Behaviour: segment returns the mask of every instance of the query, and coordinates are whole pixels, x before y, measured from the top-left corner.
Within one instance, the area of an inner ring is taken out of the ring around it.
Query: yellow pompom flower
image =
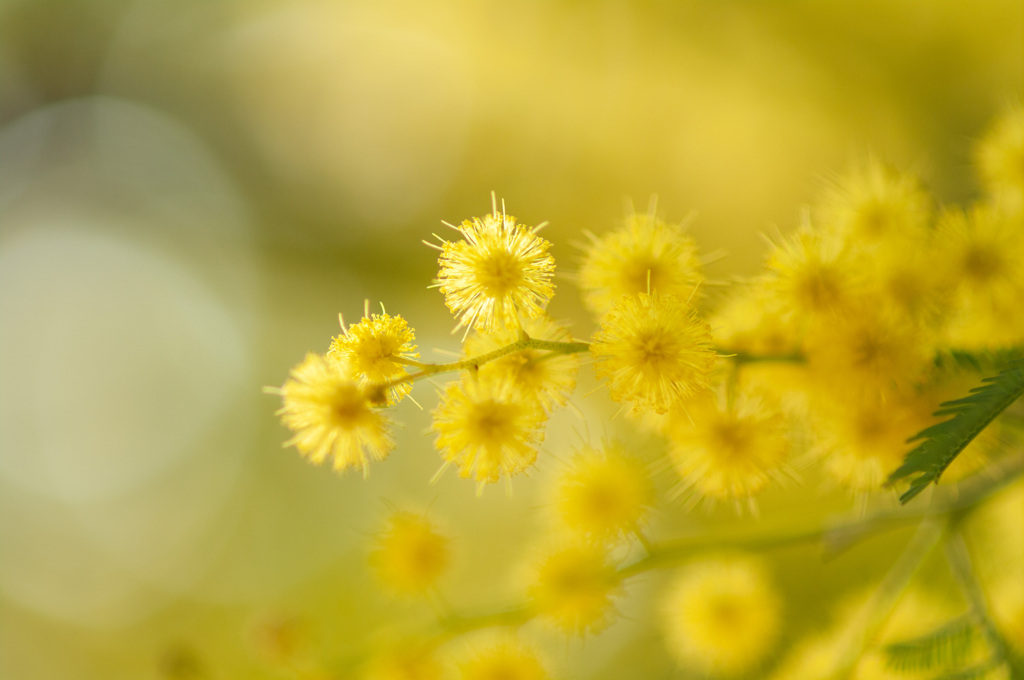
[[[462,680],[546,680],[550,677],[541,662],[535,650],[518,640],[509,639],[500,641],[478,651],[471,657],[461,663],[460,668]]]
[[[709,388],[710,375],[716,359],[709,326],[685,300],[676,296],[642,293],[637,295],[622,297],[602,319],[600,328],[594,335],[591,349],[597,376],[607,382],[612,399],[622,404],[630,404],[634,413],[641,413],[649,408],[661,414]]]
[[[441,238],[438,276],[434,285],[444,294],[446,304],[458,321],[456,328],[464,327],[489,332],[518,327],[520,312],[527,318],[534,318],[542,313],[554,292],[552,280],[555,266],[553,257],[547,252],[551,244],[536,234],[543,225],[532,229],[516,223],[515,217],[498,211],[496,204],[491,215],[464,221],[457,229],[464,239],[452,243]]]
[[[813,230],[806,224],[793,235],[775,246],[767,260],[768,274],[761,279],[760,284],[777,297],[779,306],[786,318],[803,325],[813,325],[846,311],[856,286],[857,279],[850,256],[842,240],[835,235]]]
[[[481,365],[478,372],[481,379],[509,379],[523,400],[537,400],[546,412],[550,412],[556,408],[565,406],[575,386],[581,358],[576,354],[555,354],[540,350],[524,350]],[[463,354],[466,358],[479,356],[516,342],[520,338],[515,330],[493,333],[475,333],[468,336],[463,346]],[[551,341],[568,342],[573,340],[570,331],[546,315],[523,321],[522,329],[532,338]]]
[[[876,245],[896,236],[919,237],[926,233],[931,213],[931,199],[915,176],[900,172],[876,159],[871,160],[842,179],[831,190],[823,208],[824,223],[836,231],[842,238],[863,248]]]
[[[405,639],[393,647],[375,655],[367,660],[359,676],[360,680],[443,680],[449,677],[434,648],[430,645],[416,639]]]
[[[842,385],[841,390],[861,390],[869,393],[878,394],[890,388],[905,389],[921,382],[931,367],[935,344],[921,329],[896,311],[866,300],[855,305],[850,313],[813,329],[804,341],[810,367],[815,376],[834,385]]]
[[[598,632],[609,624],[615,612],[612,600],[618,593],[618,582],[615,569],[600,546],[592,544],[575,544],[548,555],[537,567],[534,579],[528,590],[534,610],[548,622],[570,634],[582,635],[588,632]]]
[[[1024,269],[1019,265],[1024,259],[1024,212],[1007,213],[990,206],[976,206],[969,214],[959,210],[946,211],[939,223],[937,242],[942,246],[938,257],[941,269],[946,273],[954,292],[952,317],[946,328],[946,342],[951,346],[968,350],[996,348],[1020,343],[1024,338],[1024,316],[1019,313],[1020,300],[1024,297]]]
[[[715,330],[715,337],[721,347],[726,347],[729,351],[755,355],[781,355],[795,353],[799,343],[798,336],[779,304],[779,300],[756,281],[732,287],[729,296],[709,321]]]
[[[372,407],[364,392],[351,377],[347,367],[338,362],[310,352],[299,365],[292,369],[289,378],[280,390],[271,390],[282,395],[283,405],[276,413],[281,417],[283,424],[295,433],[285,446],[294,445],[299,452],[315,464],[320,464],[329,456],[333,457],[334,470],[342,471],[354,467],[368,473],[368,460],[384,460],[394,447],[394,440],[390,430],[391,421],[384,413]]]
[[[624,226],[600,238],[587,234],[591,242],[586,248],[584,262],[579,273],[579,283],[587,306],[597,314],[602,314],[612,307],[622,296],[655,292],[687,297],[704,281],[695,241],[683,232],[683,226],[668,224],[652,215],[633,215],[628,217]]]
[[[689,565],[680,571],[668,588],[662,610],[666,641],[669,649],[682,666],[710,675],[733,676],[745,673],[759,667],[775,648],[780,636],[782,607],[775,589],[759,564],[750,559],[735,557],[707,560]]]
[[[1024,203],[1024,108],[1018,105],[1009,109],[992,124],[974,151],[979,173],[986,188],[991,195],[1003,198],[1017,207]]]
[[[858,266],[862,267],[865,274],[865,285],[861,299],[872,299],[873,303],[885,309],[889,314],[901,316],[923,331],[930,333],[937,330],[948,311],[949,301],[949,286],[944,282],[942,270],[936,266],[937,248],[934,238],[898,236],[884,240],[869,256],[858,258]]]
[[[346,363],[359,381],[360,385],[370,393],[381,386],[407,374],[402,360],[417,358],[414,332],[401,316],[390,316],[386,312],[370,315],[367,302],[364,318],[358,323],[347,328],[339,314],[342,334],[334,337],[327,356]],[[411,382],[388,386],[384,392],[387,405],[395,405],[411,390]]]
[[[641,523],[654,501],[653,487],[643,461],[625,455],[617,445],[607,445],[600,451],[587,446],[574,456],[569,466],[559,477],[555,493],[556,508],[561,521],[568,529],[582,537],[604,541],[614,541],[634,531]]]
[[[434,413],[432,428],[437,434],[435,445],[447,464],[458,464],[460,477],[473,477],[482,488],[484,484],[497,482],[500,477],[508,478],[523,471],[535,462],[538,444],[543,440],[546,416],[538,401],[521,399],[513,384],[507,379],[480,380],[471,375],[464,380],[449,383],[441,395],[440,402]]]
[[[382,584],[395,592],[405,594],[416,594],[425,592],[434,586],[450,564],[450,540],[445,536],[426,518],[412,513],[399,511],[388,517],[386,529],[375,537],[373,548],[369,556],[369,563]]]
[[[928,409],[915,397],[905,397],[889,394],[884,399],[880,396],[855,395],[852,399],[826,395],[815,403],[819,406],[814,410],[812,454],[821,461],[827,474],[842,486],[858,492],[879,492],[889,474],[898,467],[911,447],[906,443],[909,438],[929,425]]]
[[[764,489],[774,479],[780,479],[787,468],[790,455],[790,439],[786,423],[778,408],[772,408],[764,398],[748,393],[740,393],[732,405],[726,405],[724,398],[702,400],[687,408],[693,421],[683,415],[666,428],[670,443],[669,456],[682,481],[681,489],[690,491],[702,499],[735,501],[750,499]]]

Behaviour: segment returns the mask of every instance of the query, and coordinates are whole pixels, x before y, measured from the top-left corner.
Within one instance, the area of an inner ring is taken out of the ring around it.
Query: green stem
[[[586,352],[590,350],[590,344],[582,342],[566,342],[542,340],[528,337],[523,332],[523,338],[486,354],[459,361],[441,364],[419,364],[420,370],[388,382],[383,387],[388,388],[405,383],[412,382],[435,375],[463,370],[474,370],[487,363],[521,351],[535,350],[546,351],[555,354],[570,354]]]
[[[794,527],[789,526],[768,530],[762,525],[756,533],[749,531],[717,532],[713,535],[703,534],[653,546],[647,556],[620,569],[618,573],[620,579],[626,579],[649,570],[675,566],[700,553],[736,549],[754,551],[772,549],[822,540],[826,548],[833,552],[847,547],[864,537],[910,525],[921,520],[959,512],[976,505],[1020,476],[1024,470],[1024,455],[1013,459],[988,475],[982,475],[960,486],[957,493],[924,509],[902,507],[889,511],[881,511],[857,520],[840,523],[822,522],[818,520]]]
[[[971,561],[970,555],[961,533],[956,530],[945,541],[945,551],[948,564],[969,605],[972,618],[982,631],[989,646],[997,659],[1010,665],[1013,678],[1024,678],[1024,671],[1019,660],[1015,659],[1007,643],[993,624],[984,594],[977,580]]]
[[[938,545],[947,528],[949,518],[927,518],[922,521],[907,547],[886,574],[879,586],[847,631],[841,652],[835,656],[839,662],[835,668],[833,677],[844,680],[850,677],[865,647],[873,642],[916,573]]]
[[[719,352],[719,355],[726,358],[730,358],[738,365],[754,363],[766,363],[770,362],[789,363],[802,363],[806,361],[806,357],[802,353],[796,352],[781,354],[753,354],[741,352],[733,353],[732,354]]]

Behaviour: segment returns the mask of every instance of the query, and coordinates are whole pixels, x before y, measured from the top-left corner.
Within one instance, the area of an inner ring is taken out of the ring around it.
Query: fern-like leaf
[[[884,649],[889,667],[900,673],[912,672],[917,673],[942,667],[948,668],[961,666],[966,659],[977,637],[977,629],[968,615],[953,620],[939,628],[917,638],[888,645]]]
[[[945,673],[934,678],[931,680],[985,680],[1010,677],[1013,680],[1020,680],[1015,676],[1007,676],[999,670],[1006,670],[1004,665],[989,660],[979,664],[951,673]]]
[[[970,442],[979,434],[1003,411],[1024,394],[1024,359],[1015,359],[996,376],[983,379],[983,384],[971,390],[967,397],[940,404],[940,409],[933,415],[940,416],[952,416],[952,418],[928,427],[909,439],[908,443],[919,442],[917,446],[907,454],[902,465],[890,475],[887,484],[891,485],[900,480],[916,475],[911,481],[910,487],[900,498],[901,503],[906,503],[924,490],[930,482],[937,483],[941,475]]]

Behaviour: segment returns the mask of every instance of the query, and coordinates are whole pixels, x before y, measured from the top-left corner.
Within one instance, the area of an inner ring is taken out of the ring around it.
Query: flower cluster
[[[519,606],[476,617],[449,612],[439,591],[457,558],[456,543],[423,515],[396,510],[376,537],[368,561],[380,584],[393,593],[430,598],[439,606],[439,631],[366,660],[366,677],[443,678],[443,656],[467,678],[548,678],[547,665],[524,625],[534,619],[567,636],[596,636],[619,620],[630,577],[659,568],[676,569],[655,599],[666,659],[699,677],[939,677],[915,670],[960,670],[970,662],[985,672],[1005,668],[1016,648],[1003,640],[1024,630],[1024,549],[1004,554],[1019,532],[1020,484],[1002,504],[980,505],[1020,471],[1021,414],[1013,381],[1024,353],[1024,113],[1013,109],[981,143],[976,156],[986,193],[971,206],[939,206],[916,177],[873,158],[833,182],[788,235],[774,234],[761,272],[723,286],[705,282],[703,258],[686,226],[635,213],[601,236],[588,231],[575,276],[593,327],[586,342],[547,311],[555,289],[552,244],[493,202],[491,213],[452,225],[453,241],[439,237],[437,287],[463,336],[455,361],[421,362],[413,330],[402,316],[369,313],[334,337],[326,354],[308,354],[279,389],[281,422],[294,433],[287,442],[311,461],[364,472],[397,447],[391,414],[420,381],[448,374],[452,379],[438,387],[429,432],[443,471],[450,467],[482,489],[537,470],[548,481],[539,506],[549,521],[544,553],[519,565],[527,575]],[[751,552],[825,537],[827,529],[782,530],[771,540],[752,535],[692,535],[690,509],[725,503],[740,517],[760,514],[771,492],[810,478],[857,504],[862,517],[835,541],[858,539],[889,522],[921,519],[895,513],[887,483],[906,458],[909,439],[930,437],[972,387],[1001,371],[1011,371],[1003,401],[940,465],[944,480],[965,480],[963,497],[936,492],[928,516],[957,513],[958,521],[933,534],[927,521],[876,592],[844,611],[843,622],[788,648],[786,588],[768,560]],[[932,636],[951,635],[969,618],[908,584],[943,532],[951,574],[970,584],[969,549],[999,552],[1006,567],[979,576],[1002,594],[989,612],[971,585],[963,588],[974,619],[985,619],[985,632],[962,657],[905,661]],[[542,450],[551,420],[562,408],[582,418],[599,411],[606,439],[596,445],[579,433],[575,448],[558,439],[553,456]],[[461,653],[452,641],[481,627],[510,628]],[[579,399],[574,392],[586,364],[603,387]],[[680,528],[680,536],[650,538],[648,531],[666,526]],[[588,399],[600,390],[613,404]]]

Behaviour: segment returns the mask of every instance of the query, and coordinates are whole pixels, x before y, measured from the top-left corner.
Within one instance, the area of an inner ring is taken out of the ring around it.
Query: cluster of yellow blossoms
[[[601,236],[590,234],[576,279],[597,327],[587,343],[545,313],[555,289],[550,243],[494,203],[490,214],[454,225],[455,241],[438,237],[439,270],[435,283],[463,334],[461,358],[449,363],[421,363],[413,331],[402,317],[369,312],[334,338],[326,355],[307,355],[280,389],[282,421],[295,435],[287,442],[316,464],[331,459],[336,470],[367,469],[395,448],[389,410],[410,395],[414,382],[444,373],[459,375],[441,389],[431,425],[443,469],[452,465],[479,489],[535,467],[549,415],[570,403],[584,355],[631,426],[644,431],[653,454],[628,453],[616,442],[580,445],[554,486],[549,507],[566,540],[536,562],[522,607],[465,628],[521,624],[537,616],[569,634],[596,634],[615,619],[626,578],[680,559],[644,534],[647,515],[659,502],[653,473],[672,470],[671,493],[693,504],[723,502],[757,513],[756,497],[774,484],[813,473],[864,498],[886,494],[882,484],[907,453],[907,439],[937,421],[932,414],[941,402],[963,395],[982,375],[954,360],[957,355],[1021,351],[1024,340],[1024,114],[1016,109],[996,125],[977,153],[986,196],[970,209],[938,207],[916,178],[873,159],[838,181],[791,236],[775,236],[762,273],[728,286],[706,285],[698,246],[685,229],[650,214],[630,214],[620,228]],[[746,677],[776,667],[777,677],[929,677],[896,673],[855,651],[921,634],[896,632],[855,641],[839,630],[783,655],[785,606],[765,561],[734,551],[695,560],[688,554],[659,601],[665,644],[681,666],[703,676]],[[434,593],[450,561],[450,540],[425,517],[398,511],[376,540],[370,563],[382,584],[397,593]],[[538,652],[511,634],[490,639],[458,666],[466,679],[549,677]],[[960,479],[1020,444],[1020,432],[996,422],[958,458],[949,475]],[[398,658],[373,660],[371,677],[441,678],[433,652],[443,637]],[[1018,592],[1015,608],[998,615],[1000,624],[1021,631],[1024,597]],[[637,563],[622,564],[629,545],[647,552]]]

